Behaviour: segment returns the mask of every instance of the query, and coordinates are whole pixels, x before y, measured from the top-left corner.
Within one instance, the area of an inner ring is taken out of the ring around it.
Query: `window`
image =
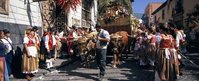
[[[165,15],[165,10],[163,10],[162,13],[162,19],[166,18],[164,17]]]
[[[82,0],[82,26],[89,27],[90,27],[91,17],[91,3],[87,0]]]
[[[9,0],[0,0],[0,14],[4,14],[8,15],[9,9],[8,7],[9,3],[8,4]]]
[[[91,18],[91,6],[90,5],[87,1],[83,0],[82,3],[82,18],[85,20],[90,20]]]

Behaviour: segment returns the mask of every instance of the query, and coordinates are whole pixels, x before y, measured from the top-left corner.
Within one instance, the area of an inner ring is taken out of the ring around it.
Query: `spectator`
[[[2,30],[0,30],[0,74],[1,78],[0,76],[0,81],[9,81],[7,68],[5,58],[6,53],[7,49],[6,45],[3,43],[2,39],[4,38],[4,34]]]
[[[6,29],[3,30],[4,34],[4,38],[2,40],[3,42],[8,48],[7,52],[5,56],[6,61],[7,65],[8,72],[9,76],[13,77],[14,76],[10,74],[12,74],[12,68],[11,70],[12,66],[12,62],[14,53],[13,48],[12,42],[10,38],[10,31]]]

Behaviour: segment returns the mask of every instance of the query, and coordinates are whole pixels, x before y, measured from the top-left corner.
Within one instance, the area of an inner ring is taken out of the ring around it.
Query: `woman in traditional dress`
[[[2,30],[0,30],[0,81],[9,81],[8,72],[6,64],[5,55],[7,53],[9,52],[7,51],[8,49],[1,39],[5,38],[4,37],[4,34]]]
[[[56,61],[57,57],[60,57],[60,50],[62,45],[61,42],[61,38],[60,40],[58,31],[56,31],[54,36],[55,36],[56,41],[55,54],[54,58]]]
[[[169,81],[169,77],[170,71],[169,73],[170,63],[170,53],[169,49],[172,41],[172,37],[173,36],[169,35],[169,32],[167,28],[162,28],[164,34],[161,34],[161,38],[162,37],[160,42],[160,46],[158,50],[157,49],[157,54],[155,58],[156,58],[156,64],[157,62],[156,68],[157,66],[157,71],[159,75],[161,81]]]
[[[171,34],[173,37],[172,38],[172,42],[170,48],[170,56],[171,56],[170,60],[171,64],[170,69],[172,78],[169,80],[174,79],[172,81],[175,79],[177,79],[179,75],[179,66],[180,64],[178,58],[178,54],[176,49],[178,49],[177,46],[175,36],[176,38],[176,35],[174,31],[172,30],[171,29]]]
[[[141,68],[145,68],[146,64],[147,66],[146,52],[146,41],[147,37],[146,36],[146,32],[142,32],[144,33],[141,33],[140,44],[139,54],[140,64]]]
[[[22,71],[25,75],[26,73],[26,78],[27,80],[31,80],[33,78],[30,78],[34,76],[33,73],[36,73],[38,70],[38,60],[39,62],[38,58],[38,54],[37,50],[36,45],[37,44],[35,39],[34,36],[34,31],[31,29],[27,29],[26,31],[26,35],[25,35],[23,43],[24,43],[23,55],[22,62]]]
[[[147,56],[147,58],[151,67],[154,67],[155,58],[156,48],[156,38],[155,33],[151,28],[150,32],[151,32],[147,37],[148,42],[146,50]]]

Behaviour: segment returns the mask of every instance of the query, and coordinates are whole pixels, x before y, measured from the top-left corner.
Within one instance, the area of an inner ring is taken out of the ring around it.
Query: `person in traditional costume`
[[[184,65],[183,64],[181,56],[179,53],[181,53],[180,47],[181,49],[181,44],[184,43],[183,35],[182,34],[179,30],[179,29],[175,27],[174,29],[176,36],[175,40],[176,38],[176,48],[178,55],[178,59],[180,63],[180,65],[179,72],[181,76],[182,74],[182,69]]]
[[[39,36],[39,28],[37,26],[34,26],[32,29],[34,31],[34,37],[36,42],[37,53],[38,52],[38,57],[40,60],[42,57],[40,53],[42,53],[40,52],[40,46],[41,46],[41,37]],[[38,63],[40,63],[38,62]],[[38,65],[39,65],[39,64]]]
[[[155,31],[151,29],[149,29],[150,33],[147,37],[148,44],[147,45],[146,51],[147,55],[146,53],[147,57],[147,58],[149,62],[149,64],[151,67],[152,69],[154,66],[155,59],[156,47],[156,40]]]
[[[147,37],[146,36],[146,32],[142,32],[144,33],[141,33],[140,44],[139,56],[140,62],[140,66],[141,68],[145,68],[147,64],[146,53],[146,41]]]
[[[12,63],[14,54],[14,50],[13,46],[12,41],[10,38],[10,31],[6,29],[3,30],[4,34],[4,38],[0,40],[4,41],[3,42],[8,48],[8,53],[7,51],[5,58],[6,56],[5,60],[6,58],[7,67],[9,75],[9,76],[13,77],[12,72]]]
[[[172,37],[172,42],[170,48],[170,58],[171,56],[170,60],[171,64],[170,68],[171,70],[170,69],[171,73],[170,72],[171,76],[171,79],[169,80],[173,80],[172,81],[178,78],[179,76],[179,66],[180,64],[178,59],[178,55],[177,48],[178,50],[177,46],[176,41],[175,37],[176,39],[176,35],[174,31],[175,30],[170,30]]]
[[[56,61],[57,57],[61,56],[60,55],[60,50],[62,45],[61,42],[61,38],[59,38],[59,34],[57,30],[54,35],[56,40],[55,55],[54,58]]]
[[[74,51],[76,48],[76,44],[77,46],[76,42],[78,39],[78,38],[82,37],[78,35],[78,30],[77,32],[78,28],[75,24],[74,26],[73,24],[72,29],[68,29],[69,31],[68,40],[67,38],[68,42],[67,40],[68,44],[68,52],[70,57],[74,57],[75,55],[76,54],[78,53],[74,53],[78,51]]]
[[[34,36],[35,33],[33,29],[27,29],[25,34],[26,34],[23,40],[24,47],[23,51],[22,64],[22,74],[23,72],[26,76],[26,79],[29,80],[31,80],[34,75],[32,74],[38,72],[38,61],[39,61],[38,57],[38,53],[37,50],[38,52],[36,45],[37,44],[35,39]]]
[[[53,29],[49,29],[49,33],[48,31],[47,34],[44,39],[45,40],[44,44],[45,42],[46,54],[46,61],[47,69],[53,68],[53,64],[55,52],[56,40],[54,34],[54,30]]]
[[[169,76],[170,72],[170,60],[171,56],[170,58],[170,53],[169,49],[172,41],[172,37],[173,36],[169,35],[169,31],[168,28],[166,28],[162,27],[161,29],[163,30],[163,34],[161,34],[161,39],[159,48],[157,49],[157,53],[155,59],[156,57],[156,65],[157,71],[159,75],[161,81],[169,81],[170,75]]]
[[[0,30],[0,81],[9,81],[8,72],[6,63],[5,56],[8,51],[8,47],[3,43],[2,39],[4,38],[4,34],[2,30]]]
[[[180,50],[183,54],[187,52],[186,47],[186,33],[185,35],[184,30],[180,29],[182,30],[179,30],[180,34],[181,32],[182,38],[180,41]]]
[[[141,46],[142,38],[141,33],[143,32],[140,30],[136,32],[138,33],[137,34],[135,38],[135,44],[134,48],[135,54],[135,59],[138,60],[139,58],[140,46]]]
[[[34,35],[37,45],[36,43],[38,51],[40,51],[40,46],[41,38],[38,33],[39,32],[39,28],[36,26],[35,26],[31,29],[33,29],[35,33]]]
[[[159,48],[160,43],[161,39],[161,32],[160,28],[157,28],[156,31],[156,48]]]
[[[39,61],[39,67],[42,68],[46,68],[46,53],[47,51],[45,47],[45,38],[48,33],[45,29],[44,32],[41,38],[40,46],[40,50]]]

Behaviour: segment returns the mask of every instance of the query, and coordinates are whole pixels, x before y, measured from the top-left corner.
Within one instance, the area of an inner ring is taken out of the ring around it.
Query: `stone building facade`
[[[187,14],[188,14],[194,11],[195,6],[198,5],[199,5],[199,1],[197,0],[168,0],[164,2],[159,8],[155,10],[152,14],[154,17],[154,21],[155,19],[154,23],[164,23],[170,21],[168,20],[173,20],[177,26],[181,27],[185,29],[187,29],[190,27],[187,25],[186,18],[187,18]]]
[[[67,26],[68,27],[71,27],[73,25],[78,25],[80,27],[85,27],[89,28],[91,27],[93,28],[97,20],[97,0],[94,0],[90,2],[90,0],[80,0],[80,4],[78,5],[77,6],[75,10],[74,10],[70,8],[69,11],[61,10],[58,7],[55,3],[55,2],[51,0],[47,0],[45,1],[41,1],[42,6],[42,10],[43,16],[42,14],[43,22],[43,28],[46,29],[50,27],[54,27],[59,30],[65,30]]]
[[[11,33],[11,39],[13,42],[14,48],[18,47],[22,48],[22,44],[24,35],[24,30],[28,28],[29,27],[36,26],[41,27],[42,23],[42,21],[40,11],[39,4],[30,0],[0,0],[0,29],[8,29]]]
[[[146,25],[150,25],[154,20],[153,19],[152,12],[153,12],[159,7],[163,4],[158,2],[152,2],[154,3],[149,3],[145,9],[144,16],[144,18],[145,16],[144,21]]]

